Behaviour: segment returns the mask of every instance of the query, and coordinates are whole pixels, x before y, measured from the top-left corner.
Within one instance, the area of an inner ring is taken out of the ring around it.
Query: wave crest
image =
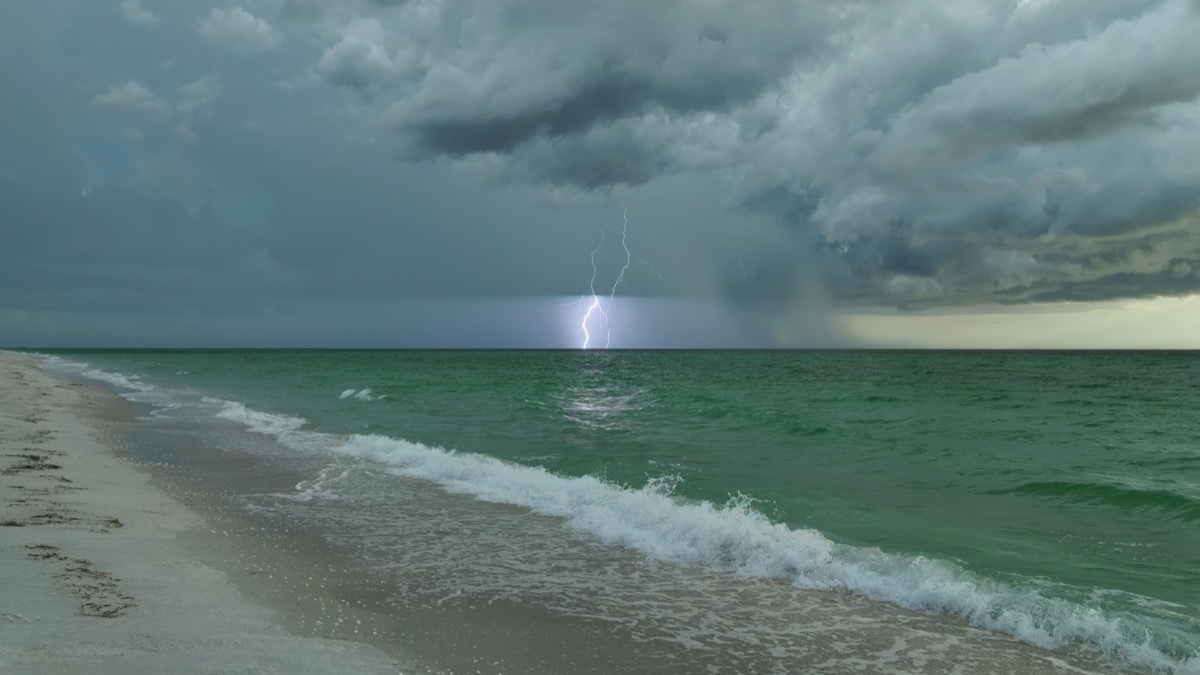
[[[383,436],[354,435],[345,439],[335,450],[342,454],[379,461],[396,474],[429,480],[452,492],[472,495],[482,500],[524,506],[540,514],[561,517],[570,526],[609,544],[624,546],[657,558],[687,564],[702,564],[738,574],[787,579],[802,587],[827,590],[841,589],[913,609],[956,614],[978,627],[1003,632],[1044,648],[1057,648],[1077,639],[1138,664],[1175,671],[1192,666],[1173,658],[1150,636],[1145,625],[1123,618],[1106,616],[1102,610],[1043,595],[1032,588],[1016,587],[975,575],[948,561],[886,553],[878,549],[837,544],[814,529],[792,529],[754,510],[750,499],[734,498],[724,505],[682,500],[671,495],[674,478],[651,479],[642,489],[627,489],[591,476],[568,477],[490,457],[432,447]]]

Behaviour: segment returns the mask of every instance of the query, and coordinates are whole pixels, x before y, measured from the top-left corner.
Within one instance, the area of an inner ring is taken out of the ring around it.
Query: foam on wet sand
[[[154,485],[149,475],[119,457],[105,440],[103,416],[96,414],[107,402],[89,388],[43,373],[30,356],[0,351],[0,570],[0,670],[6,673],[251,672],[321,673],[338,672],[381,673],[409,672],[414,667],[366,642],[300,637],[286,630],[287,616],[250,601],[224,573],[196,559],[196,537],[209,549],[231,546],[209,532],[199,514]]]

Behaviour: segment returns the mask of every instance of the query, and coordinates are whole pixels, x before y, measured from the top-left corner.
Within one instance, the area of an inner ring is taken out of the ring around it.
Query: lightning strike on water
[[[615,295],[634,260],[649,268],[661,282],[662,278],[650,263],[632,254],[627,242],[628,228],[628,210],[623,211],[623,223],[621,235],[621,245],[625,255],[625,260],[610,290],[606,308],[601,296],[596,293],[595,285],[598,274],[597,257],[605,245],[605,230],[601,229],[601,242],[591,253],[592,275],[589,286],[590,296],[581,297],[579,303],[587,303],[587,309],[581,321],[579,330],[583,335],[582,349],[588,349],[591,345],[592,335],[588,325],[594,315],[599,315],[604,322],[605,336],[605,349],[610,348],[612,327],[610,313],[615,303]]]
[[[600,304],[600,300],[595,291],[595,284],[597,273],[596,256],[603,247],[605,239],[605,232],[602,227],[600,244],[591,253],[592,276],[589,285],[589,289],[591,293],[591,302],[582,320],[580,329],[584,336],[584,338],[581,349],[588,349],[591,337],[588,328],[588,324],[594,312],[598,310],[604,318],[606,327],[608,325],[607,316]]]

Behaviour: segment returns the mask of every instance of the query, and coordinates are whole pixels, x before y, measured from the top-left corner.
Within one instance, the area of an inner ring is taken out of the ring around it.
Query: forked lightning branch
[[[635,257],[630,251],[627,238],[629,222],[626,209],[623,213],[623,223],[621,233],[621,248],[624,255],[624,261],[610,289],[606,299],[596,291],[597,278],[600,276],[597,261],[605,246],[605,229],[601,230],[600,244],[592,251],[590,257],[592,272],[589,288],[590,294],[580,298],[579,303],[587,307],[581,319],[579,331],[582,337],[581,349],[598,348],[600,333],[604,336],[604,349],[610,348],[612,343],[612,330],[616,292],[624,280],[626,273]]]

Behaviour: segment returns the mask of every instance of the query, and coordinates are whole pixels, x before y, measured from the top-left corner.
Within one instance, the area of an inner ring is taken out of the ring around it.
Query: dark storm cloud
[[[707,71],[685,79],[659,79],[652,73],[630,72],[629,64],[619,62],[605,65],[596,72],[582,74],[580,82],[573,83],[569,95],[558,97],[547,105],[495,115],[486,110],[463,111],[459,119],[443,119],[436,104],[429,104],[436,114],[403,123],[406,130],[413,134],[417,153],[455,156],[488,152],[510,152],[518,146],[540,136],[554,138],[578,135],[600,125],[629,116],[659,109],[674,116],[699,111],[727,112],[730,106],[755,96],[782,74],[784,64],[762,73],[743,71],[735,66],[724,73]]]
[[[795,252],[794,266],[816,268],[834,296],[867,303],[956,304],[1055,297],[1052,290],[1020,293],[1036,270],[1039,284],[1065,289],[1092,284],[1098,296],[1153,293],[1153,272],[1142,273],[1145,284],[1102,284],[1100,275],[1071,276],[1077,266],[1044,243],[1057,234],[1133,234],[1172,222],[1200,208],[1199,174],[1186,157],[1199,151],[1200,20],[1191,1],[976,0],[962,3],[624,3],[411,3],[369,17],[378,29],[369,40],[349,17],[322,59],[320,76],[329,84],[378,95],[379,122],[396,131],[403,155],[410,159],[447,158],[510,180],[594,190],[695,173],[727,175],[733,201],[807,233],[808,250]],[[757,270],[756,294],[790,297],[797,276],[772,255],[739,263]],[[1162,293],[1192,292],[1192,277],[1171,277]],[[1118,257],[1094,260],[1115,279],[1123,278]],[[1176,257],[1196,261],[1200,252],[1189,240]],[[726,280],[743,297],[751,286],[734,275]]]
[[[578,136],[620,120],[658,112],[674,117],[703,113],[725,113],[770,89],[825,40],[830,21],[818,3],[714,3],[658,2],[558,3],[537,1],[439,4],[417,3],[369,18],[383,29],[364,36],[363,19],[350,21],[321,60],[331,60],[341,52],[343,68],[316,68],[327,83],[356,89],[392,90],[396,96],[388,117],[406,139],[413,156],[443,155],[457,157],[479,153],[508,153],[533,141]]]

